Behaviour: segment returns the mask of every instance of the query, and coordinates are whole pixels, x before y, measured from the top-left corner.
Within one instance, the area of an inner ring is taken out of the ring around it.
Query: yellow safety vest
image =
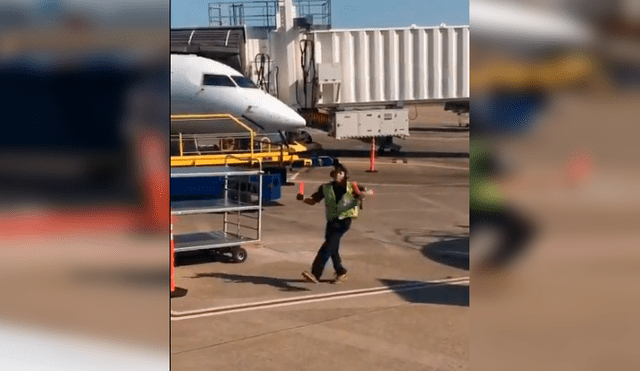
[[[353,196],[353,186],[351,183],[347,183],[347,188],[345,193],[339,202],[337,202],[335,193],[332,184],[328,184],[324,185],[323,190],[325,201],[327,220],[332,220],[336,218],[340,219],[340,220],[348,218],[356,218],[358,215],[358,199]]]

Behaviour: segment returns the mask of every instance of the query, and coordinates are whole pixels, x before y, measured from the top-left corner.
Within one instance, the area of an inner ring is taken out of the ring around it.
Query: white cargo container
[[[368,109],[366,110],[361,110],[341,111],[335,112],[335,130],[334,135],[337,139],[356,138],[365,138],[389,136],[398,137],[404,137],[409,135],[408,126],[408,109],[388,109],[372,110]]]

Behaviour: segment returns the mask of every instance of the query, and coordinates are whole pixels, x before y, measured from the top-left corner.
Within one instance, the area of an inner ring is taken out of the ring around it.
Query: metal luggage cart
[[[259,242],[261,238],[262,195],[262,178],[263,172],[261,168],[257,169],[223,166],[209,166],[205,167],[180,167],[171,169],[171,178],[218,177],[224,177],[223,197],[219,199],[171,201],[171,215],[180,216],[202,214],[224,214],[222,230],[174,234],[175,252],[179,252],[203,250],[217,250],[223,253],[230,253],[234,262],[244,262],[247,257],[247,251],[240,246],[245,244]],[[258,187],[252,187],[251,182],[257,179]],[[247,220],[254,221],[250,224]]]

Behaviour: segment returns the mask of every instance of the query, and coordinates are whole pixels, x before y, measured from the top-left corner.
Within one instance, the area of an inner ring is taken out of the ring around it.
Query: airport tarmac
[[[325,220],[323,204],[309,206],[295,199],[302,181],[307,196],[328,180],[330,168],[306,168],[289,174],[290,185],[282,187],[282,198],[275,204],[264,207],[261,243],[247,246],[248,260],[235,265],[209,253],[180,255],[175,272],[176,286],[187,290],[185,297],[172,298],[171,347],[172,370],[232,369],[243,370],[324,370],[336,368],[354,370],[469,370],[468,173],[468,130],[461,130],[456,123],[448,128],[413,130],[409,138],[398,141],[407,155],[398,158],[387,156],[377,158],[376,173],[369,173],[368,144],[353,140],[336,141],[319,132],[311,132],[314,139],[348,168],[352,180],[374,189],[377,195],[366,199],[359,217],[342,240],[341,255],[348,272],[348,281],[339,285],[324,282],[317,284],[303,282],[301,272],[308,269],[324,237]],[[205,216],[178,219],[174,229],[206,228],[211,221]],[[330,261],[325,268],[323,281],[333,278],[333,269]]]
[[[640,305],[638,284],[640,261],[638,223],[640,219],[640,201],[636,189],[640,175],[637,164],[640,148],[636,143],[640,129],[634,119],[640,114],[639,93],[631,91],[595,95],[576,94],[554,95],[553,105],[529,134],[501,142],[500,150],[514,162],[511,178],[518,180],[519,185],[508,194],[508,201],[536,223],[535,235],[525,252],[505,277],[482,277],[474,272],[473,327],[474,370],[484,371],[558,369],[567,370],[596,370],[600,369],[637,370],[640,366],[637,352],[640,342],[637,335],[640,331],[637,315]],[[574,185],[567,185],[563,177],[570,159],[576,154],[586,155],[593,164],[589,176]]]

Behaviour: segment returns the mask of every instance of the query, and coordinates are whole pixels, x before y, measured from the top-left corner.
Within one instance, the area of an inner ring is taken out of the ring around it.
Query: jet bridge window
[[[203,81],[202,85],[205,86],[215,86],[232,87],[236,87],[236,86],[233,82],[229,77],[230,76],[222,75],[211,75],[205,74],[203,77]]]
[[[253,81],[246,77],[242,76],[231,76],[232,79],[237,83],[239,87],[246,88],[253,88],[257,89],[258,88],[253,82]]]

